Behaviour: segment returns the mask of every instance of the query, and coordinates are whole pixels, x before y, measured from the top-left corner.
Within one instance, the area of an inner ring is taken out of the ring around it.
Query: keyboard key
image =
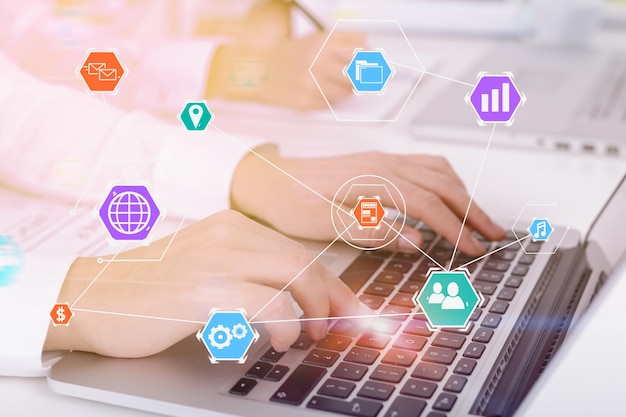
[[[495,300],[490,309],[489,308],[490,313],[500,314],[504,314],[507,310],[509,306],[509,302],[499,300]]]
[[[437,388],[437,384],[421,380],[413,379],[409,379],[405,384],[399,393],[406,395],[423,398],[431,398]]]
[[[402,273],[390,271],[383,271],[375,277],[375,282],[380,283],[394,285],[398,284],[402,280],[404,276]]]
[[[332,366],[339,357],[339,354],[336,352],[320,350],[321,349],[313,349],[305,358],[303,362],[305,363],[327,367]]]
[[[262,361],[273,362],[277,362],[286,353],[284,352],[280,352],[276,351],[272,348],[270,348],[261,358]]]
[[[394,259],[398,259],[408,261],[414,263],[420,259],[423,255],[419,253],[412,253],[398,252],[394,254]]]
[[[496,283],[500,283],[504,277],[504,273],[495,271],[483,270],[475,276],[476,280],[489,282]]]
[[[279,365],[275,365],[271,370],[263,379],[275,382],[279,381],[289,372],[289,368],[287,366]]]
[[[432,343],[433,346],[454,349],[460,349],[466,341],[465,337],[461,335],[444,332],[440,332],[435,338]]]
[[[490,270],[494,271],[505,272],[509,269],[510,265],[510,262],[488,260],[483,267],[484,270]]]
[[[380,353],[375,350],[358,347],[353,347],[343,360],[350,362],[357,363],[367,365],[373,364],[376,360]]]
[[[241,378],[235,384],[229,391],[230,394],[238,395],[243,396],[247,395],[256,385],[257,381],[252,379],[246,378]]]
[[[500,315],[492,314],[487,314],[483,320],[481,324],[481,326],[491,328],[497,328],[500,322],[502,317]]]
[[[520,276],[524,276],[528,273],[529,267],[530,266],[524,265],[518,265],[512,270],[511,274],[513,275]]]
[[[349,337],[353,337],[359,334],[361,331],[358,324],[354,322],[344,319],[343,319],[336,322],[328,332],[332,334],[336,334]]]
[[[519,288],[523,280],[522,277],[518,276],[510,276],[506,281],[504,285],[505,285],[505,287],[515,288]]]
[[[432,411],[428,413],[426,417],[447,417],[447,415],[439,412],[433,411]]]
[[[347,398],[357,385],[351,382],[334,379],[329,379],[324,382],[320,388],[317,393],[323,395],[341,398]]]
[[[428,340],[424,338],[419,336],[415,336],[406,334],[400,334],[393,345],[394,348],[409,350],[414,351],[421,351],[425,345]]]
[[[443,388],[443,390],[456,393],[460,393],[464,387],[467,382],[467,378],[462,376],[452,374],[448,379],[446,383]]]
[[[419,230],[422,236],[423,241],[428,244],[432,243],[435,239],[436,238],[436,234],[431,230],[425,229],[421,229]]]
[[[391,299],[390,304],[396,306],[406,307],[412,309],[416,306],[413,300],[414,294],[400,293],[398,293]]]
[[[429,270],[434,268],[436,269],[440,269],[440,267],[435,263],[429,260],[426,259],[420,263],[417,268],[416,271],[423,275],[425,277]],[[419,281],[418,276],[415,276],[415,279]],[[412,279],[414,274],[412,274],[412,276],[408,279]],[[449,259],[445,260],[449,262]]]
[[[315,342],[305,333],[301,333],[296,341],[291,345],[291,349],[292,348],[300,350],[306,350]]]
[[[482,303],[477,307],[484,308],[489,304],[491,298],[488,296],[483,295],[483,299]]]
[[[481,343],[471,342],[468,346],[463,354],[464,357],[466,357],[474,359],[479,359],[482,355],[485,349],[485,345]]]
[[[385,265],[384,270],[387,271],[391,271],[401,273],[403,274],[407,272],[412,268],[414,262],[398,259],[392,259]]]
[[[395,388],[393,385],[372,381],[367,381],[362,387],[357,394],[357,396],[386,401],[390,397]]]
[[[472,340],[476,342],[487,343],[490,341],[494,333],[492,329],[480,327],[476,332]]]
[[[489,258],[496,260],[505,261],[512,261],[515,257],[517,252],[505,250],[501,250],[501,251],[495,253],[490,256]]]
[[[265,362],[257,362],[246,372],[245,376],[250,378],[261,379],[265,377],[268,372],[272,369],[272,364]]]
[[[368,286],[364,292],[366,294],[379,296],[383,297],[387,297],[392,293],[394,289],[393,285],[378,283],[373,283]]]
[[[450,365],[454,360],[457,354],[453,350],[434,347],[430,347],[425,353],[422,358],[424,361],[436,363],[446,365]]]
[[[429,329],[426,321],[419,319],[414,319],[409,322],[404,329],[403,333],[428,337],[431,336],[433,332]]]
[[[511,301],[514,297],[517,291],[511,288],[506,288],[506,287],[501,289],[497,296],[497,299],[500,300],[507,301]]]
[[[366,251],[364,254],[355,259],[352,264],[345,269],[343,273],[339,274],[342,280],[354,293],[358,292],[373,274],[382,264],[384,260],[378,257],[379,253],[374,256],[373,251]]]
[[[356,345],[362,347],[380,350],[386,347],[391,339],[389,336],[370,332],[365,332],[357,342]]]
[[[382,309],[380,313],[382,315],[390,315],[386,318],[402,321],[406,320],[411,315],[413,308],[404,307],[391,305],[388,305]]]
[[[362,294],[359,298],[361,302],[370,308],[374,310],[376,310],[381,307],[385,300],[385,298],[383,297],[372,295],[366,294]]]
[[[447,393],[441,393],[437,398],[433,406],[433,409],[444,411],[450,411],[457,399],[456,395]]]
[[[420,267],[409,276],[409,282],[414,282],[419,284],[423,284],[426,282],[427,278],[426,273],[427,275],[427,271],[423,271],[420,263]]]
[[[353,381],[360,381],[366,373],[368,369],[366,366],[359,365],[346,362],[341,362],[333,372],[331,376],[335,378],[345,379]]]
[[[393,383],[397,383],[401,381],[407,371],[403,368],[387,365],[378,365],[370,376],[370,379]]]
[[[376,333],[380,333],[392,335],[396,333],[402,324],[396,320],[393,320],[389,318],[378,318],[370,324],[369,329],[372,332]]]
[[[477,321],[480,317],[483,311],[482,309],[478,308],[476,309],[475,309],[470,317],[470,321]]]
[[[465,358],[461,358],[457,364],[454,370],[454,373],[464,375],[471,375],[477,363],[475,360]]]
[[[326,373],[325,369],[314,366],[306,365],[299,365],[283,383],[280,388],[276,391],[270,399],[272,401],[294,405],[300,405]]]
[[[399,396],[393,401],[393,402],[384,417],[420,417],[423,411],[426,406],[426,402],[422,400]]]
[[[536,253],[540,251],[542,244],[542,242],[532,242],[532,241],[528,243],[526,247],[526,252],[532,254],[532,253]]]
[[[408,281],[400,287],[399,292],[414,295],[418,293],[423,285],[423,283],[421,283],[413,281]]]
[[[495,283],[479,282],[474,282],[473,285],[476,290],[482,292],[484,296],[485,295],[493,295],[495,291],[497,286]]]
[[[322,349],[337,351],[341,352],[345,350],[352,341],[352,339],[348,337],[330,334],[329,333],[326,337],[317,343],[316,347]]]
[[[447,368],[444,366],[423,362],[420,362],[416,367],[412,373],[411,376],[416,378],[420,378],[435,381],[441,381],[447,372]]]
[[[390,349],[385,355],[382,360],[382,364],[383,363],[391,365],[402,366],[406,367],[411,366],[417,357],[416,353],[410,351],[395,349]]]
[[[468,335],[471,333],[474,328],[474,323],[470,321],[464,328],[442,328],[441,330],[447,333],[454,333],[462,335]]]
[[[535,256],[534,255],[524,254],[526,255],[522,255],[519,260],[518,263],[524,265],[531,265],[533,262],[535,258]]]
[[[355,399],[349,402],[331,398],[327,398],[318,396],[314,396],[307,405],[307,408],[316,409],[341,414],[359,417],[376,417],[376,416],[382,408],[382,404],[374,401],[362,399]]]

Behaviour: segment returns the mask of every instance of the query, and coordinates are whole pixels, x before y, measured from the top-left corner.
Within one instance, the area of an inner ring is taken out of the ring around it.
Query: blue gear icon
[[[242,323],[237,323],[232,327],[231,331],[232,335],[235,339],[240,339],[238,340],[245,338],[248,332],[244,324]]]
[[[211,345],[212,346],[218,349],[221,349],[229,347],[233,336],[232,335],[230,329],[220,324],[212,328],[208,336],[208,339]]]

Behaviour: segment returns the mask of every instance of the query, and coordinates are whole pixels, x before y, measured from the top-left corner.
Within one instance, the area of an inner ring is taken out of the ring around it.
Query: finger
[[[419,187],[403,179],[397,178],[395,183],[403,193],[405,197],[407,205],[407,212],[409,216],[422,220],[430,226],[435,231],[454,244],[456,243],[461,226],[461,222],[459,218],[437,194],[425,189]],[[480,255],[484,252],[484,248],[477,239],[470,234],[467,230],[463,230],[459,242],[459,249],[469,255],[476,256]]]
[[[469,205],[470,209],[467,216],[467,223],[484,236],[489,239],[494,240],[499,240],[503,238],[505,231],[494,223],[486,213],[472,201],[470,197],[465,191],[451,176],[426,168],[414,168],[408,173],[405,167],[402,173],[404,178],[439,196],[450,209],[462,220],[465,216]]]

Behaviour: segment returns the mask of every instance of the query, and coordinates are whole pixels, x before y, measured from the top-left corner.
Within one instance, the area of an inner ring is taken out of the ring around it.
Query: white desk
[[[604,159],[582,155],[567,155],[544,152],[512,151],[492,146],[487,156],[477,189],[475,201],[496,218],[515,219],[524,205],[530,203],[556,203],[561,210],[557,222],[585,231],[614,186],[626,170],[626,161],[622,159]],[[429,153],[446,155],[463,178],[471,193],[485,149],[478,146],[463,146],[422,141],[407,136],[409,116],[408,110],[396,123],[366,124],[325,122],[305,123],[302,119],[277,121],[258,119],[242,122],[240,115],[217,114],[216,122],[220,128],[231,134],[261,135],[281,144],[285,154],[314,156],[371,149],[377,149],[399,153]],[[56,395],[48,390],[44,379],[0,378],[0,410],[11,410],[10,415],[19,416],[47,415],[69,417],[98,416],[140,417],[152,414]],[[454,78],[489,45],[482,40],[436,39],[412,39],[417,52],[444,54],[447,60],[435,71]],[[446,81],[426,78],[415,94],[411,106],[425,105]],[[485,140],[487,140],[490,128],[485,128]]]

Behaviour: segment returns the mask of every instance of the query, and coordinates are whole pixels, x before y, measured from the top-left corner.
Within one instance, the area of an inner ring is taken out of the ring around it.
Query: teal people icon
[[[481,299],[471,284],[467,271],[462,270],[448,272],[444,271],[432,271],[421,291],[417,295],[415,300],[421,308],[432,327],[464,327]]]
[[[201,100],[203,101],[188,102],[181,113],[178,116],[186,128],[187,130],[196,131],[205,130],[213,116],[208,108],[206,100]]]
[[[13,285],[21,269],[23,261],[22,253],[16,242],[11,237],[4,235],[0,235],[0,287]]]

